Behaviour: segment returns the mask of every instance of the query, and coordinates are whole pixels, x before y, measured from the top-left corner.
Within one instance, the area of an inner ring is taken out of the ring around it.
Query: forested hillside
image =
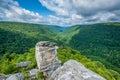
[[[27,51],[28,50],[30,49],[28,48],[34,47],[37,42],[40,41],[45,40],[49,40],[53,41],[56,39],[54,38],[57,34],[54,33],[59,33],[59,30],[60,28],[54,26],[46,25],[30,24],[26,23],[22,23],[6,22],[0,22],[0,54],[3,53],[7,52],[10,53],[23,53]]]
[[[73,35],[69,41],[69,45],[73,48],[78,50],[84,55],[88,57],[93,60],[98,60],[105,64],[107,67],[115,70],[119,72],[120,74],[120,35],[119,37],[120,33],[120,23],[106,23],[102,24],[98,24],[90,25],[77,26],[79,25],[71,27],[69,31],[71,30],[70,34],[77,32],[77,34]],[[75,28],[77,29],[73,31],[74,28]],[[63,38],[66,39],[67,41],[67,38]],[[78,31],[79,29],[79,33]]]

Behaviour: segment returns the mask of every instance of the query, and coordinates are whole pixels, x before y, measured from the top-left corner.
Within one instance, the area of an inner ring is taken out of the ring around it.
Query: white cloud
[[[16,1],[10,0],[6,1],[8,0],[4,1],[6,0],[2,0],[0,1],[1,3],[0,8],[0,12],[1,16],[0,14],[0,19],[7,21],[14,21],[29,22],[34,22],[32,23],[42,22],[43,18],[42,16],[37,13],[30,11],[20,7],[18,3]]]
[[[0,8],[0,20],[15,21],[25,22],[40,23],[46,24],[59,25],[74,25],[78,24],[93,23],[105,22],[114,21],[120,21],[120,8],[119,3],[120,5],[120,0],[39,0],[41,4],[50,10],[55,12],[57,14],[55,15],[50,14],[52,15],[43,16],[38,13],[31,11],[25,9],[21,7],[20,6],[18,2],[13,0],[1,0],[0,3],[1,3]]]
[[[120,10],[120,0],[39,0],[42,4],[44,6],[50,10],[54,11],[58,16],[62,16],[64,18],[62,23],[65,24],[73,25],[76,24],[96,22],[105,22],[109,21],[108,22],[113,20],[114,21],[120,21],[120,12],[119,14]],[[71,21],[69,22],[66,21]]]
[[[67,14],[71,15],[72,13],[76,14],[74,13],[81,15],[88,15],[97,13],[103,11],[110,11],[110,10],[112,11],[120,9],[119,3],[120,5],[120,0],[39,0],[43,5],[44,6],[53,11],[54,11],[59,15],[69,15]]]

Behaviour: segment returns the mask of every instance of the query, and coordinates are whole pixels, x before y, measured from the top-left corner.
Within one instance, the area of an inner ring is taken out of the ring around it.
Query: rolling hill
[[[16,53],[21,55],[26,52],[29,51],[30,48],[33,48],[38,41],[47,40],[56,42],[58,45],[63,46],[67,46],[71,47],[71,48],[79,51],[81,55],[83,55],[92,60],[93,61],[95,61],[102,62],[108,70],[109,69],[119,72],[116,74],[120,73],[120,32],[120,23],[106,23],[87,25],[77,25],[66,28],[58,26],[52,25],[33,24],[28,23],[10,22],[0,22],[0,54],[12,53]],[[69,59],[68,58],[63,56],[62,56],[61,60],[62,58],[66,58],[63,61],[63,62]],[[68,53],[66,53],[65,55],[66,57]],[[77,59],[78,59],[77,55],[76,58]],[[95,67],[93,70],[94,71]],[[71,51],[70,53],[72,53]],[[101,72],[100,74],[102,74]],[[64,52],[64,49],[63,50]],[[75,60],[75,57],[74,58]],[[98,68],[98,65],[97,66]]]

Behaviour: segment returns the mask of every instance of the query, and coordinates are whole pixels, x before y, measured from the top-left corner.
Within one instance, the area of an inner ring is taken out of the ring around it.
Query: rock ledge
[[[66,62],[65,62],[63,66],[59,67],[56,71],[55,70],[51,76],[50,80],[107,80],[97,74],[86,68],[80,63],[74,60],[70,60]]]

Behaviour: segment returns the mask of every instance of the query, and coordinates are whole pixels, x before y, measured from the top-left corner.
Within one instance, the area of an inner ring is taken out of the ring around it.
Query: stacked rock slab
[[[45,79],[45,80],[49,80],[49,79],[51,75],[57,68],[61,66],[60,63],[60,62],[57,58],[57,50],[56,52],[57,48],[57,47],[55,43],[48,41],[40,41],[42,42],[38,42],[36,45],[36,59],[39,70],[42,72]]]
[[[14,74],[7,78],[6,80],[24,80],[24,75],[21,73],[17,73],[15,74]]]
[[[59,67],[56,71],[55,70],[51,76],[52,77],[48,80],[107,80],[97,74],[86,68],[80,63],[74,60],[70,60],[66,62],[65,62],[63,66]]]
[[[30,61],[24,61],[26,62],[21,62],[16,64],[16,65],[18,68],[27,67],[33,62]]]

